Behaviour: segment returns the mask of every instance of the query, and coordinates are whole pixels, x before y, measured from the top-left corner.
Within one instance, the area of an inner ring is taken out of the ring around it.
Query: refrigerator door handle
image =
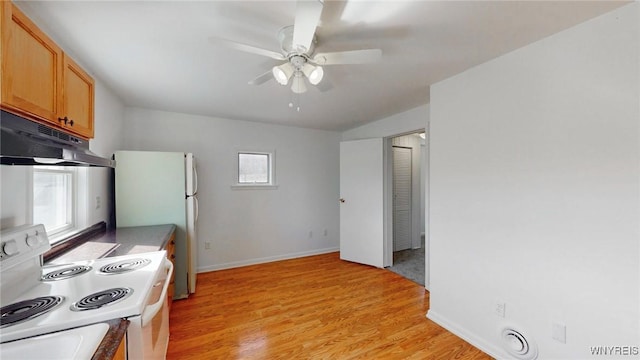
[[[198,177],[197,170],[195,165],[194,163],[193,170],[193,179],[194,183],[193,185],[194,187],[193,192],[192,196],[193,195],[197,194],[198,188]],[[197,219],[197,216],[196,217]]]
[[[185,160],[186,184],[185,188],[187,196],[192,196],[196,194],[198,189],[198,183],[196,165],[196,161],[195,156],[191,153],[185,153]]]
[[[195,212],[194,223],[197,223],[199,215],[199,207],[198,198],[195,196],[193,196],[195,204]]]

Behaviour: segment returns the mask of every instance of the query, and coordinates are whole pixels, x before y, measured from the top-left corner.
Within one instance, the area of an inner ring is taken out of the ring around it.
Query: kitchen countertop
[[[109,230],[102,234],[97,235],[78,246],[47,262],[47,264],[64,264],[77,261],[90,260],[100,258],[156,251],[161,250],[165,247],[171,236],[176,231],[176,226],[172,224],[161,225],[126,227]]]
[[[114,358],[120,344],[124,339],[130,321],[123,319],[116,319],[105,322],[109,325],[109,329],[98,348],[94,354],[91,360],[109,360]]]

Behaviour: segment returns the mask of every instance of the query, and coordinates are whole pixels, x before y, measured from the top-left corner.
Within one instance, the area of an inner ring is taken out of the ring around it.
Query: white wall
[[[96,79],[95,100],[95,138],[90,141],[90,149],[95,153],[104,157],[109,157],[118,149],[122,147],[122,135],[124,131],[124,106],[121,100],[117,97],[101,82]],[[113,195],[111,185],[114,170],[106,168],[89,168],[88,173],[88,195],[87,199],[89,212],[87,218],[87,226],[103,221],[112,226],[110,216],[113,204],[111,200]],[[96,208],[96,197],[100,198],[100,207]]]
[[[31,212],[27,206],[30,202],[30,192],[31,173],[29,167],[1,165],[0,170],[1,188],[0,193],[0,227],[4,228],[22,225],[31,222]],[[121,135],[123,126],[124,106],[121,100],[105,87],[99,79],[95,79],[96,84],[95,105],[95,138],[89,142],[91,150],[101,156],[109,156],[113,151],[121,146]],[[87,198],[89,211],[86,215],[87,225],[92,225],[101,221],[109,223],[110,203],[110,170],[105,168],[88,168],[88,194]],[[95,203],[96,197],[100,197],[100,208],[96,209]]]
[[[392,116],[366,124],[350,130],[342,132],[342,140],[353,140],[371,138],[380,138],[409,133],[417,130],[424,129],[425,125],[429,118],[429,105],[426,104]]]
[[[90,147],[93,152],[104,157],[109,157],[116,150],[122,146],[122,135],[124,132],[124,106],[122,100],[120,99],[98,79],[96,79],[95,96],[95,124],[94,122],[95,137],[90,142]]]
[[[640,275],[639,221],[640,171],[640,88],[640,4],[636,2],[525,47],[434,85],[431,89],[431,120],[430,169],[431,307],[427,316],[499,359],[508,357],[501,349],[498,331],[507,322],[525,331],[539,346],[539,359],[591,359],[590,346],[639,346],[640,332],[639,293]],[[552,322],[566,324],[566,344],[552,340]],[[494,314],[495,303],[506,302],[506,318]]]
[[[27,206],[30,198],[28,185],[31,173],[27,167],[17,166],[0,165],[0,229],[8,228],[30,223],[31,219],[31,214],[30,210]]]
[[[207,271],[333,251],[337,251],[339,244],[339,133],[201,116],[133,108],[126,108],[126,127],[123,150],[147,150],[193,152],[198,160],[200,218],[197,226],[199,239],[199,271]],[[235,182],[236,150],[276,150],[276,180],[279,188],[273,190],[237,190],[230,187]],[[204,242],[211,242],[211,250],[205,250]]]

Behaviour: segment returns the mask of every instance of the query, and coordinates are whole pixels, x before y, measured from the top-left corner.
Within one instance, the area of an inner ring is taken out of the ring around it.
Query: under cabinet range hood
[[[0,128],[1,132],[0,141],[0,164],[5,165],[39,165],[115,167],[115,161],[98,156],[90,151],[88,141],[68,134],[48,126],[28,120],[2,110],[0,120]]]

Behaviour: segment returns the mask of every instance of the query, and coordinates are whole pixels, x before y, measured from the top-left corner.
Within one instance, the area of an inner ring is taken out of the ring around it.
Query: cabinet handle
[[[72,120],[71,119],[69,123],[71,127],[72,126],[74,125],[74,121]]]
[[[175,259],[175,255],[173,253],[171,256],[172,261],[173,260]]]
[[[173,245],[175,245],[175,240],[172,240],[171,243]]]
[[[64,122],[65,126],[69,120],[67,116],[63,117],[65,118],[58,118],[59,123],[60,122]]]

